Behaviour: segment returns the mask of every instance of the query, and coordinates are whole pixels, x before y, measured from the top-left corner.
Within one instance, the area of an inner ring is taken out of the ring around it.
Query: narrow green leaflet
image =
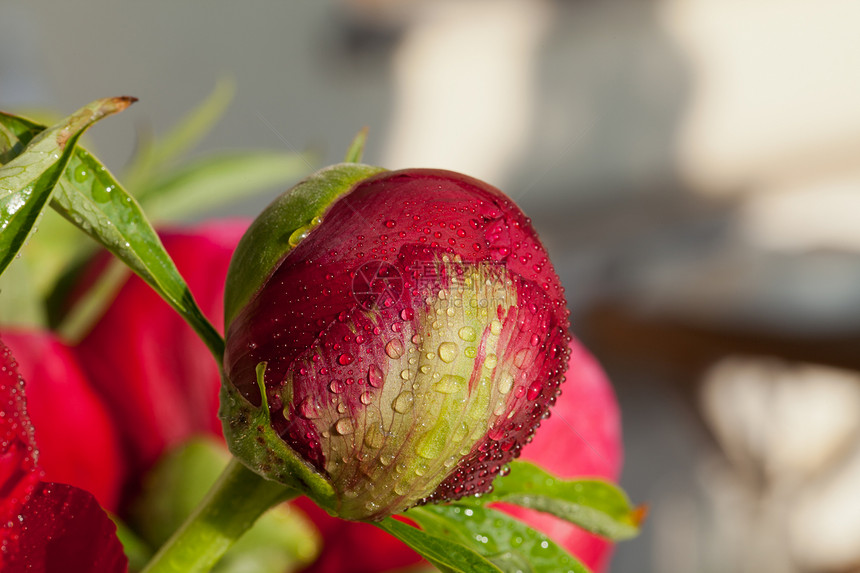
[[[222,116],[232,100],[235,89],[234,82],[228,79],[221,79],[211,94],[166,134],[155,142],[150,138],[139,142],[140,150],[124,178],[129,189],[133,192],[146,185],[152,175],[162,173],[166,165],[175,161],[180,156],[195,146],[212,128]]]
[[[451,539],[430,534],[389,517],[375,525],[404,542],[444,573],[502,573],[501,569],[476,552]]]
[[[224,153],[207,157],[174,169],[162,176],[148,180],[142,188],[135,190],[137,198],[151,219],[161,221],[177,219],[200,212],[202,205],[208,210],[225,204],[238,198],[247,198],[253,193],[267,190],[296,180],[310,172],[310,158],[301,154],[282,152],[261,151]]]
[[[57,186],[52,207],[108,249],[143,279],[188,322],[201,337],[219,361],[223,352],[223,339],[203,315],[193,298],[188,287],[135,199],[131,197],[107,169],[86,150],[80,149],[69,162],[66,175]]]
[[[45,129],[45,126],[40,125],[33,122],[17,116],[0,111],[0,165],[7,163],[22,152],[26,146],[37,134]]]
[[[86,106],[54,126],[45,130],[30,141],[26,148],[0,168],[0,274],[7,267],[22,247],[48,201],[69,160],[73,156],[78,138],[90,125],[107,116],[123,110],[134,102],[134,98],[119,97],[99,100]],[[5,131],[4,139],[8,142],[9,132]]]
[[[546,536],[530,528],[523,523],[496,510],[480,507],[462,507],[455,505],[430,505],[410,509],[405,515],[416,522],[427,534],[459,543],[482,555],[505,573],[590,573],[587,568]]]
[[[478,498],[464,498],[455,502],[461,505],[480,506],[493,502],[506,502],[549,513],[575,524],[589,531],[615,541],[631,538],[637,535],[642,517],[642,510],[632,507],[626,495],[617,487],[605,481],[592,479],[580,480],[563,480],[552,475],[535,465],[520,461],[511,463],[511,471],[509,475],[497,478],[493,483],[493,491]]]
[[[366,143],[369,129],[365,125],[354,138],[349,147],[344,160],[345,163],[360,163],[362,159],[365,145]]]

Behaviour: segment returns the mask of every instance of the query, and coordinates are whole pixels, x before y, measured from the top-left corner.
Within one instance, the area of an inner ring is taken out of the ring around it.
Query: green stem
[[[257,519],[271,507],[297,496],[298,492],[283,485],[266,479],[249,470],[234,457],[196,510],[165,544],[148,564],[142,573],[207,573],[239,537],[252,526]]]

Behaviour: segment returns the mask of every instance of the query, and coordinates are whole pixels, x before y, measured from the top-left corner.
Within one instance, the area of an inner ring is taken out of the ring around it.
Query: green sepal
[[[586,530],[614,541],[618,541],[635,537],[639,532],[639,525],[644,517],[644,510],[632,506],[624,492],[611,483],[597,479],[565,480],[552,475],[536,465],[521,461],[513,461],[510,466],[510,475],[497,477],[493,484],[493,491],[478,497],[466,497],[457,501],[457,505],[480,506],[495,502],[505,502],[548,513],[577,525]]]
[[[312,499],[321,507],[332,514],[336,508],[336,495],[330,482],[314,468],[303,460],[272,428],[264,381],[266,362],[260,362],[256,368],[257,381],[262,399],[260,407],[255,407],[243,397],[222,373],[219,416],[222,421],[224,437],[232,454],[252,471],[263,477],[297,490]]]
[[[341,163],[317,171],[275,199],[255,220],[240,241],[231,260],[225,287],[225,331],[244,306],[252,299],[285,256],[306,237],[319,222],[333,202],[353,189],[358,182],[385,170],[379,167],[350,163]]]

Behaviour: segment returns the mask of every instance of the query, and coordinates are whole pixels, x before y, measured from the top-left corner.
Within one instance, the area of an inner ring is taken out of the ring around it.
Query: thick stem
[[[204,573],[209,571],[237,539],[252,526],[258,517],[277,504],[297,496],[298,492],[283,485],[266,479],[249,470],[239,460],[233,459],[195,511],[164,545],[148,564],[142,573]]]

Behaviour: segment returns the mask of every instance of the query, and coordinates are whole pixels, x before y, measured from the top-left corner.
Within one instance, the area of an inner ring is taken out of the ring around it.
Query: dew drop
[[[378,388],[382,386],[384,381],[383,374],[380,368],[375,365],[370,365],[368,372],[368,381],[371,386]]]
[[[329,385],[330,391],[336,394],[341,393],[344,389],[344,383],[339,380],[332,380]]]
[[[533,334],[530,340],[531,345],[535,347],[539,345],[540,341],[540,339],[539,335],[535,334]]]
[[[315,419],[319,417],[319,413],[318,409],[309,395],[301,401],[299,405],[299,414],[303,417],[307,419]],[[289,412],[285,407],[284,411],[285,415]]]
[[[369,405],[372,401],[372,394],[369,392],[365,392],[361,394],[360,399],[361,403],[365,405]]]
[[[491,427],[488,432],[487,437],[494,441],[499,441],[506,435],[502,426]]]
[[[502,329],[502,324],[498,319],[493,319],[490,324],[490,329],[492,334],[497,336],[501,333]]]
[[[385,222],[385,226],[388,228],[394,228],[396,225],[396,221],[392,220],[388,220]]]
[[[355,427],[352,419],[348,418],[341,418],[336,422],[335,427],[336,432],[341,435],[348,435],[354,433]]]
[[[303,240],[308,236],[312,228],[309,224],[298,228],[290,235],[288,239],[288,243],[290,247],[295,247]]]
[[[400,376],[402,380],[407,380],[409,379],[411,375],[409,369],[405,369],[401,371]]]
[[[81,164],[76,167],[74,173],[74,177],[76,181],[80,183],[84,181],[87,177],[89,173],[85,165]]]
[[[371,425],[365,435],[364,441],[367,446],[378,449],[381,448],[385,441],[385,437],[383,432],[379,426],[375,425]]]
[[[465,348],[464,353],[465,356],[471,359],[474,359],[477,355],[477,348],[473,346],[470,346]]]
[[[445,375],[433,386],[433,390],[445,394],[452,394],[460,391],[465,386],[465,378],[454,375]]]
[[[404,391],[395,398],[392,403],[392,408],[397,412],[401,414],[408,413],[413,408],[414,402],[414,394],[410,391]]]
[[[354,361],[354,357],[350,354],[346,353],[344,353],[339,356],[338,360],[339,364],[343,365],[347,365],[353,362]]]
[[[511,390],[514,382],[514,377],[510,373],[506,372],[502,374],[499,380],[498,388],[500,393],[504,395],[508,394]]]
[[[458,332],[458,336],[463,340],[469,342],[473,342],[477,339],[477,334],[475,328],[468,326],[463,326]]]
[[[517,352],[514,358],[514,365],[518,368],[524,368],[531,363],[531,353],[530,349],[524,348]]]
[[[388,356],[393,359],[399,359],[403,355],[404,349],[403,345],[399,339],[393,339],[387,343],[385,347],[385,351]]]
[[[484,363],[484,367],[491,370],[496,367],[498,361],[496,354],[489,354],[485,359]]]
[[[444,342],[439,345],[438,349],[438,353],[439,357],[443,362],[447,363],[451,363],[456,359],[458,351],[458,347],[455,343],[449,342]]]
[[[468,425],[463,421],[454,431],[451,439],[455,442],[460,442],[465,438],[468,433],[469,429]]]

